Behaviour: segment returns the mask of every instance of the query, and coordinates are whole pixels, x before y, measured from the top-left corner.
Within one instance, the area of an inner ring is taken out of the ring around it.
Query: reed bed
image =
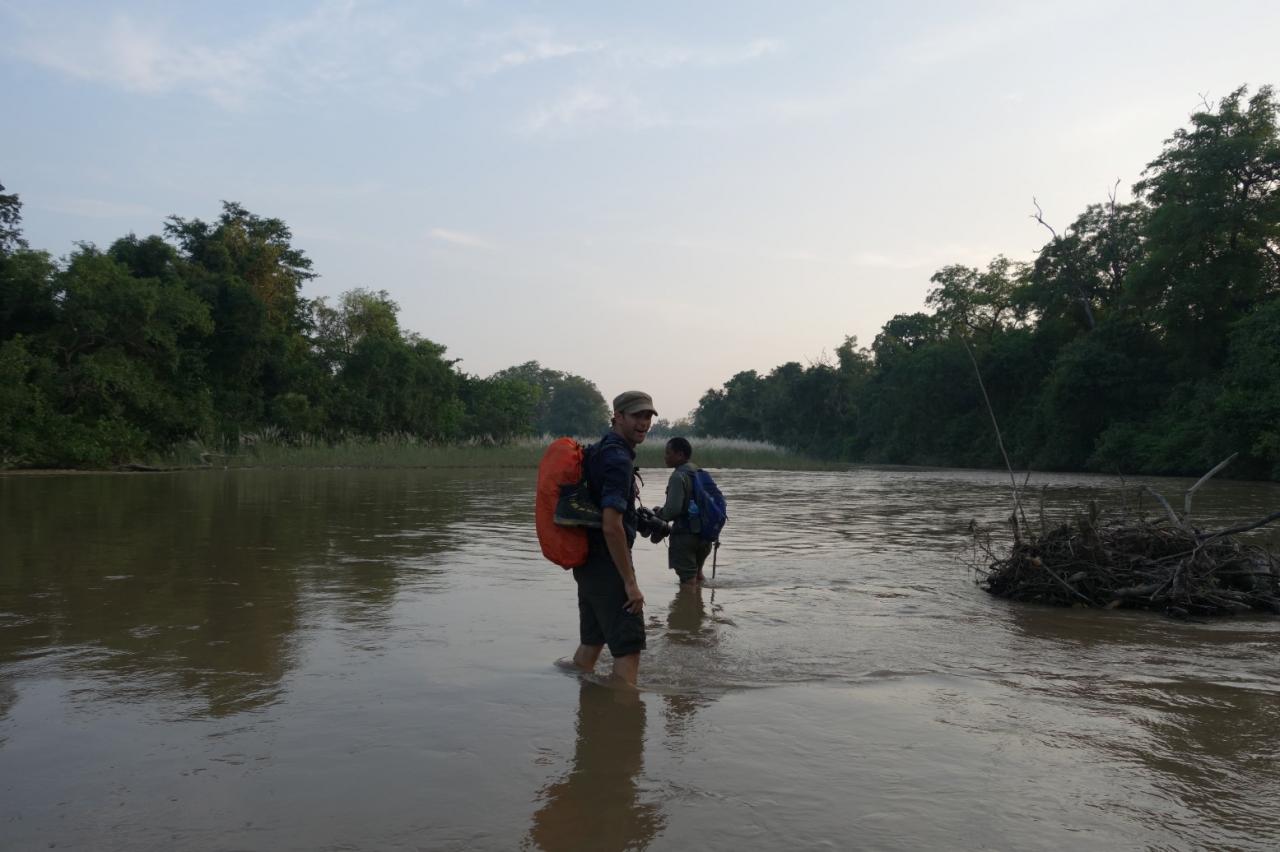
[[[141,464],[126,466],[136,470],[205,467],[236,468],[259,467],[288,468],[360,467],[380,468],[536,468],[547,445],[555,436],[530,437],[504,442],[481,439],[447,443],[424,440],[411,435],[387,435],[376,438],[347,437],[332,442],[309,436],[289,438],[272,429],[243,435],[237,446],[216,450],[195,441]],[[693,438],[696,463],[714,469],[815,470],[844,470],[850,465],[815,460],[763,442],[716,438]],[[637,465],[646,470],[664,467],[662,438],[654,438],[637,448]],[[577,438],[585,444],[598,440],[598,436]]]

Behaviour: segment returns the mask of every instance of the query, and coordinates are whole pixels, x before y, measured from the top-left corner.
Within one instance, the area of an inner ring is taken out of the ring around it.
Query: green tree
[[[485,439],[500,443],[515,437],[534,433],[533,415],[538,399],[538,389],[519,379],[492,377],[485,378],[464,377],[461,386],[461,399],[466,411],[465,433],[469,436]]]
[[[930,291],[925,303],[935,309],[934,320],[944,329],[962,329],[967,336],[979,336],[987,340],[1007,325],[1019,319],[1016,312],[1015,293],[1025,273],[1024,265],[1015,263],[1001,255],[990,262],[986,271],[960,265],[948,265],[933,275],[930,280],[936,287]]]
[[[47,327],[30,336],[16,335],[5,343],[5,377],[19,386],[5,402],[11,414],[2,425],[10,453],[42,465],[106,465],[168,446],[205,428],[212,409],[202,385],[184,372],[183,344],[211,330],[206,306],[176,281],[135,275],[113,257],[85,244],[51,278],[53,314]]]
[[[57,312],[55,277],[57,273],[57,266],[46,252],[20,249],[8,254],[0,254],[0,342],[19,334],[30,335],[44,332],[56,320]]]
[[[1190,127],[1176,130],[1135,188],[1152,208],[1145,230],[1146,256],[1129,279],[1128,297],[1151,316],[1166,337],[1183,376],[1203,376],[1221,367],[1226,353],[1229,327],[1262,301],[1280,291],[1280,137],[1277,133],[1277,106],[1272,89],[1265,85],[1247,100],[1244,87],[1192,115]]]
[[[757,440],[766,440],[760,422],[760,399],[765,383],[755,370],[738,372],[718,390],[710,389],[701,397],[694,416],[695,429],[698,435]]]
[[[1124,457],[1133,451],[1132,445],[1122,452],[1110,450],[1095,457],[1095,449],[1105,430],[1117,423],[1127,430],[1146,421],[1159,406],[1167,385],[1166,363],[1158,344],[1137,321],[1116,321],[1105,322],[1095,334],[1080,337],[1065,346],[1057,355],[1042,388],[1036,414],[1038,447],[1032,460],[1037,467],[1061,470],[1079,470],[1090,466],[1111,469],[1131,470]]]
[[[934,316],[921,313],[896,315],[886,322],[874,340],[871,348],[876,366],[883,368],[900,356],[941,340],[943,327]]]
[[[959,339],[919,340],[909,345],[903,344],[897,334],[889,334],[893,319],[877,337],[877,372],[868,383],[860,443],[871,460],[893,463],[930,464],[958,463],[959,449],[972,445],[972,437],[981,430],[982,403],[969,359]]]
[[[694,433],[692,420],[688,418],[669,419],[665,418],[655,418],[648,434],[650,439],[660,439],[665,440],[675,436],[682,436],[687,437]]]
[[[367,335],[357,342],[335,378],[334,423],[340,429],[371,436],[404,433],[432,440],[449,440],[463,434],[465,411],[458,394],[460,380],[451,362],[444,359],[445,347],[419,337],[394,338]]]
[[[537,393],[531,431],[538,434],[586,436],[596,434],[608,426],[609,412],[604,398],[595,384],[583,377],[542,367],[537,361],[531,361],[496,372],[492,378],[519,381],[532,388]]]
[[[49,255],[44,252],[30,250],[21,235],[21,203],[18,194],[3,194],[4,185],[0,183],[0,341],[5,341],[18,334],[28,335],[42,331],[53,321],[56,313],[54,278],[56,267]]]
[[[17,250],[27,248],[27,244],[21,235],[21,204],[20,197],[16,194],[4,194],[4,184],[0,182],[0,256],[11,253]]]
[[[399,306],[385,290],[373,291],[357,288],[340,294],[335,306],[330,306],[325,298],[317,299],[310,304],[316,341],[325,360],[335,365],[352,352],[359,341],[367,337],[395,339],[401,335],[398,319]]]
[[[549,405],[538,430],[541,434],[587,436],[598,435],[608,427],[609,419],[608,406],[596,385],[587,379],[571,374],[564,374],[554,387]]]
[[[1091,204],[1061,236],[1057,234],[1042,248],[1015,297],[1019,310],[1034,317],[1043,332],[1052,333],[1062,344],[1075,335],[1095,328],[1120,303],[1129,271],[1143,260],[1144,244],[1143,230],[1150,210],[1142,201],[1122,205],[1113,200],[1106,204]]]
[[[1232,467],[1240,474],[1280,480],[1280,299],[1272,299],[1236,323],[1230,337],[1228,362],[1222,378],[1222,393],[1213,403],[1211,427],[1206,433],[1213,438],[1211,454],[1221,459],[1236,451],[1242,456]]]
[[[45,388],[52,386],[57,369],[50,358],[31,351],[26,339],[19,335],[0,342],[0,467],[32,465],[60,466],[66,463],[57,453],[51,438],[65,432],[65,427],[51,410],[45,395]]]
[[[314,277],[309,259],[291,245],[292,234],[282,220],[255,216],[236,203],[223,202],[223,212],[215,223],[169,217],[164,233],[178,247],[183,261],[182,275],[187,284],[208,306],[214,327],[202,354],[222,433],[230,435],[271,422],[276,397],[284,397],[316,379],[315,351],[308,337],[311,315],[300,291],[303,284]]]

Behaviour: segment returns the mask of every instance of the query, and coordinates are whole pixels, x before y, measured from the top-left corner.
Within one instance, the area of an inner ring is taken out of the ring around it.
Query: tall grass
[[[694,452],[693,461],[701,467],[716,469],[808,470],[844,470],[850,465],[813,459],[768,443],[738,439],[705,437],[690,439]],[[643,468],[664,467],[664,442],[662,438],[646,442],[637,448],[637,465]]]
[[[384,468],[535,468],[552,436],[520,439],[500,444],[482,439],[444,444],[422,440],[411,435],[389,435],[376,438],[350,438],[331,443],[306,436],[289,441],[279,432],[267,430],[243,435],[239,445],[219,452],[197,442],[173,448],[170,452],[147,461],[159,467],[298,468],[349,467]],[[766,443],[733,439],[701,438],[693,440],[695,463],[710,468],[797,470],[844,469],[847,465],[814,460]],[[650,469],[663,467],[663,439],[654,439],[637,447],[637,466]],[[577,438],[584,446],[599,437]]]

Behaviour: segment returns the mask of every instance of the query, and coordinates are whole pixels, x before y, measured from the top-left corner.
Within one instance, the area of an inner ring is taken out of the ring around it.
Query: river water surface
[[[1178,622],[1154,614],[1046,609],[994,600],[975,587],[966,563],[969,520],[995,523],[1009,511],[1009,476],[992,472],[861,469],[843,473],[718,472],[731,509],[712,588],[679,593],[661,545],[636,543],[649,635],[638,694],[569,675],[552,665],[577,644],[573,578],[541,558],[532,532],[533,471],[217,471],[146,475],[0,476],[0,850],[277,850],[1276,849],[1280,843],[1280,618]],[[1196,493],[1197,525],[1210,529],[1280,509],[1280,485],[1212,482]],[[1049,475],[1048,511],[1066,513],[1112,481]],[[1147,480],[1179,506],[1188,481]],[[644,497],[658,503],[666,474],[653,470]]]

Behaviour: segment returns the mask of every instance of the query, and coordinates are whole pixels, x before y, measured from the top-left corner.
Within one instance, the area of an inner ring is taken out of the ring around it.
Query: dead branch
[[[1042,210],[1037,200],[1033,195],[1033,202],[1036,212],[1030,216],[1035,219],[1048,230],[1055,239],[1060,238],[1055,229],[1044,220]]]
[[[1276,520],[1280,519],[1280,512],[1275,512],[1257,521],[1243,525],[1226,529],[1203,536],[1202,540],[1207,542],[1212,539],[1233,535],[1249,531],[1271,523]]]
[[[1280,510],[1258,520],[1207,534],[1195,532],[1159,493],[1144,484],[1137,492],[1150,494],[1162,505],[1171,523],[1105,515],[1093,502],[1070,523],[1047,524],[1042,506],[1038,532],[1025,523],[1005,555],[996,554],[989,534],[971,524],[975,560],[985,556],[986,564],[974,564],[978,584],[991,594],[1015,600],[1063,606],[1154,609],[1179,618],[1191,615],[1231,615],[1257,611],[1280,614],[1280,557],[1263,547],[1230,538],[1280,519]],[[1197,487],[1225,466],[1225,462],[1198,480]]]
[[[1118,188],[1121,182],[1121,178],[1117,178],[1114,184],[1108,192],[1109,204],[1110,209],[1113,214],[1116,212]]]
[[[1178,528],[1183,528],[1183,524],[1165,498],[1149,486],[1144,484],[1140,488],[1150,494],[1163,506],[1172,522]]]
[[[1183,521],[1184,525],[1190,527],[1191,519],[1191,511],[1192,497],[1197,489],[1217,473],[1227,466],[1237,457],[1238,453],[1233,453],[1200,478],[1186,493],[1184,501],[1184,512]]]

